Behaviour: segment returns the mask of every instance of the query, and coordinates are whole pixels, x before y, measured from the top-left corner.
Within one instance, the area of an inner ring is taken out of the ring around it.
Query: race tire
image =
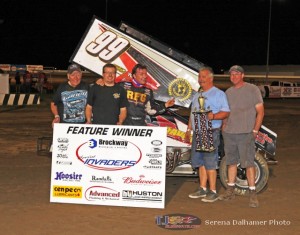
[[[267,185],[268,180],[269,176],[269,171],[267,162],[261,152],[257,151],[256,153],[255,160],[256,175],[255,179],[256,189],[257,192],[261,192]],[[246,176],[246,170],[241,168],[238,164],[238,170],[235,189],[235,194],[243,196],[248,195],[249,191],[248,184]],[[223,157],[220,164],[219,173],[220,180],[222,185],[226,188],[228,187],[227,167],[225,157]]]

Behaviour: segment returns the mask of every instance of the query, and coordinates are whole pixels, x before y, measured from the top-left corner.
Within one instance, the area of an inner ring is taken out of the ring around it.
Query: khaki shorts
[[[251,133],[241,134],[231,134],[223,132],[224,146],[226,162],[227,165],[234,165],[240,163],[242,168],[254,167],[255,166],[254,161],[256,152],[255,145],[255,141],[252,131]]]

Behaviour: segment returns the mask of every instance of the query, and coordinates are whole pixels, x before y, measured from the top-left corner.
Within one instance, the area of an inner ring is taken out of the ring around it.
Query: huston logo
[[[76,155],[79,161],[88,167],[99,170],[108,171],[124,170],[134,166],[139,163],[142,157],[142,153],[139,147],[133,143],[126,140],[108,140],[100,139],[97,141],[94,139],[90,139],[89,141],[82,144],[77,147],[76,151]],[[116,146],[116,148],[106,148],[100,147],[104,145],[107,146]],[[122,146],[124,148],[118,148],[118,146]],[[86,153],[89,153],[88,158],[86,154]]]
[[[163,197],[163,193],[162,192],[154,191],[148,191],[130,190],[123,190],[122,193],[122,199],[125,200],[129,200],[146,201],[151,201],[155,202],[156,201],[161,202]]]

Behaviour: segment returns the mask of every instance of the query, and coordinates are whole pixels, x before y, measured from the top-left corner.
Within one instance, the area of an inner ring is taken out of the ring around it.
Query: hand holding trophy
[[[203,91],[201,88],[200,93],[200,95],[198,100],[199,102],[200,109],[192,112],[194,116],[195,127],[196,147],[196,151],[205,152],[211,152],[215,150],[215,147],[213,146],[212,125],[212,121],[208,119],[208,113],[211,112],[210,108],[205,109],[205,98],[202,93]]]

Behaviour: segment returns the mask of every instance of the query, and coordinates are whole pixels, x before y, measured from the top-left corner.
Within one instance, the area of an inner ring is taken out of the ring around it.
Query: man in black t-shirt
[[[67,77],[68,77],[68,81],[59,85],[59,86],[53,97],[51,104],[51,110],[54,116],[52,124],[57,123],[86,123],[85,116],[85,108],[87,100],[89,85],[83,82],[82,81],[82,72],[79,65],[75,64],[71,64],[68,68]]]
[[[127,109],[128,103],[125,90],[121,87],[115,84],[116,72],[116,67],[112,64],[106,64],[103,68],[103,78],[104,86],[93,85],[90,89],[86,108],[86,115],[87,123],[99,124],[114,125],[122,125],[126,117],[127,113]]]

